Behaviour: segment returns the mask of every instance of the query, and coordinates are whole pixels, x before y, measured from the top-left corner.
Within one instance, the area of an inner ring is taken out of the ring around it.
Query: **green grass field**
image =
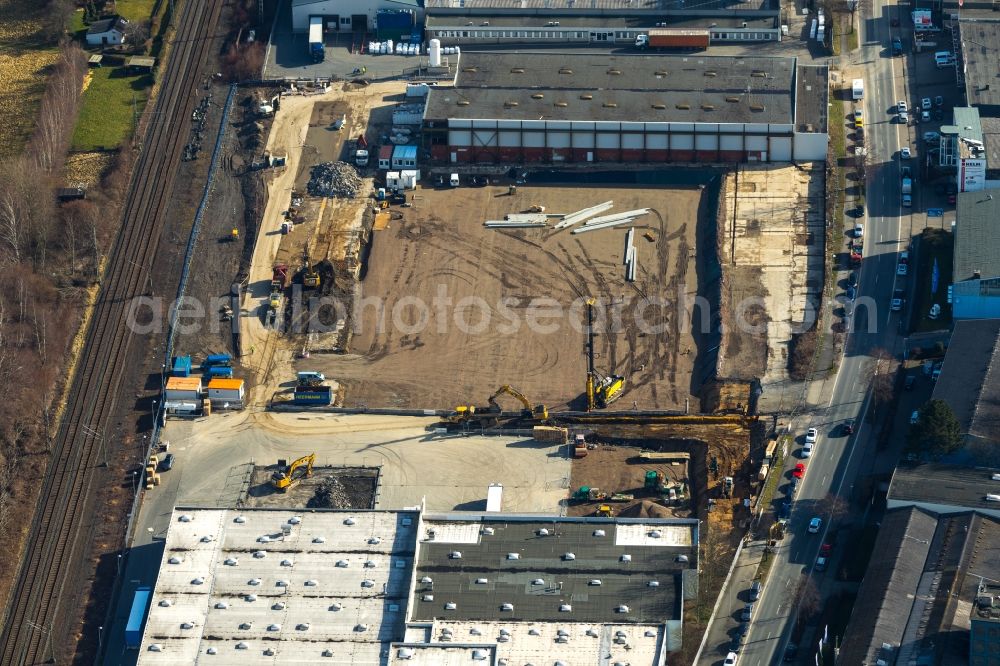
[[[131,135],[135,118],[143,112],[152,80],[151,75],[124,76],[124,68],[103,67],[93,70],[91,82],[83,95],[81,110],[73,137],[72,146],[73,151],[86,151],[116,148]]]

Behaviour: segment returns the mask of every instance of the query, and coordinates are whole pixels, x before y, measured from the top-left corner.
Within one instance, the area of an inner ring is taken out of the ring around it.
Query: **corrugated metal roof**
[[[208,389],[216,389],[231,390],[242,389],[244,385],[244,379],[237,379],[215,378],[210,381],[208,385]]]
[[[416,158],[417,154],[417,147],[412,145],[397,145],[393,152],[393,157],[398,158]]]
[[[169,377],[166,383],[166,389],[171,390],[201,390],[202,385],[200,377]]]

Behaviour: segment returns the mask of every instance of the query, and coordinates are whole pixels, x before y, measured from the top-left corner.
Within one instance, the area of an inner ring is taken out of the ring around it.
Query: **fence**
[[[198,207],[186,248],[177,295],[170,314],[166,348],[163,365],[168,368],[172,357],[176,322],[180,299],[185,294],[189,273],[190,264],[199,234],[201,222],[209,200],[223,140],[228,124],[228,118],[237,89],[234,83],[230,88],[223,110],[217,138],[214,149],[201,200]],[[122,549],[128,553],[128,544],[132,541],[142,493],[136,489],[129,515]],[[158,404],[154,414],[153,426],[143,460],[147,460],[152,451],[158,444],[160,433],[160,418],[163,408],[162,399]],[[121,593],[122,573],[127,565],[127,553],[124,561],[119,568],[110,598],[116,601]],[[109,604],[103,626],[111,627],[111,615],[117,606],[117,602]],[[102,656],[99,651],[95,663],[99,663]]]

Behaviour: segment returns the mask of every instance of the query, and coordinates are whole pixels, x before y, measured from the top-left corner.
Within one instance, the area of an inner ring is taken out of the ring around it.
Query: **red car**
[[[804,476],[806,469],[805,463],[797,463],[792,473],[793,477],[800,479]]]
[[[824,543],[820,549],[820,556],[828,557],[832,549],[832,543]]]

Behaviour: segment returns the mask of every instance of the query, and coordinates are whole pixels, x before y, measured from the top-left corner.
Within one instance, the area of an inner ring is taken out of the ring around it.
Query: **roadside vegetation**
[[[961,426],[950,406],[944,400],[931,400],[922,406],[918,411],[918,419],[916,423],[911,424],[907,437],[907,446],[911,451],[935,458],[939,458],[954,452],[962,447],[962,431]]]
[[[104,82],[113,80],[112,70],[102,71],[85,94],[89,54],[69,30],[77,13],[73,0],[0,0],[0,109],[6,114],[0,153],[0,262],[7,277],[0,286],[0,383],[17,386],[0,405],[0,570],[14,571],[35,502],[61,412],[64,393],[73,374],[73,360],[82,342],[81,324],[97,292],[103,262],[119,221],[119,205],[126,192],[133,157],[132,150],[120,150],[132,128],[131,88],[136,77],[121,80],[130,93],[128,115],[115,110],[127,131],[90,139],[107,150],[103,154],[80,153],[68,158],[80,118],[95,126],[106,122],[115,102],[124,98]],[[123,13],[147,11],[166,2],[155,0],[119,0],[117,9]],[[57,201],[57,189],[87,183],[86,197]],[[114,8],[114,2],[87,2],[96,19]],[[0,606],[5,606],[13,576],[0,578]],[[148,35],[140,48],[148,47]]]

